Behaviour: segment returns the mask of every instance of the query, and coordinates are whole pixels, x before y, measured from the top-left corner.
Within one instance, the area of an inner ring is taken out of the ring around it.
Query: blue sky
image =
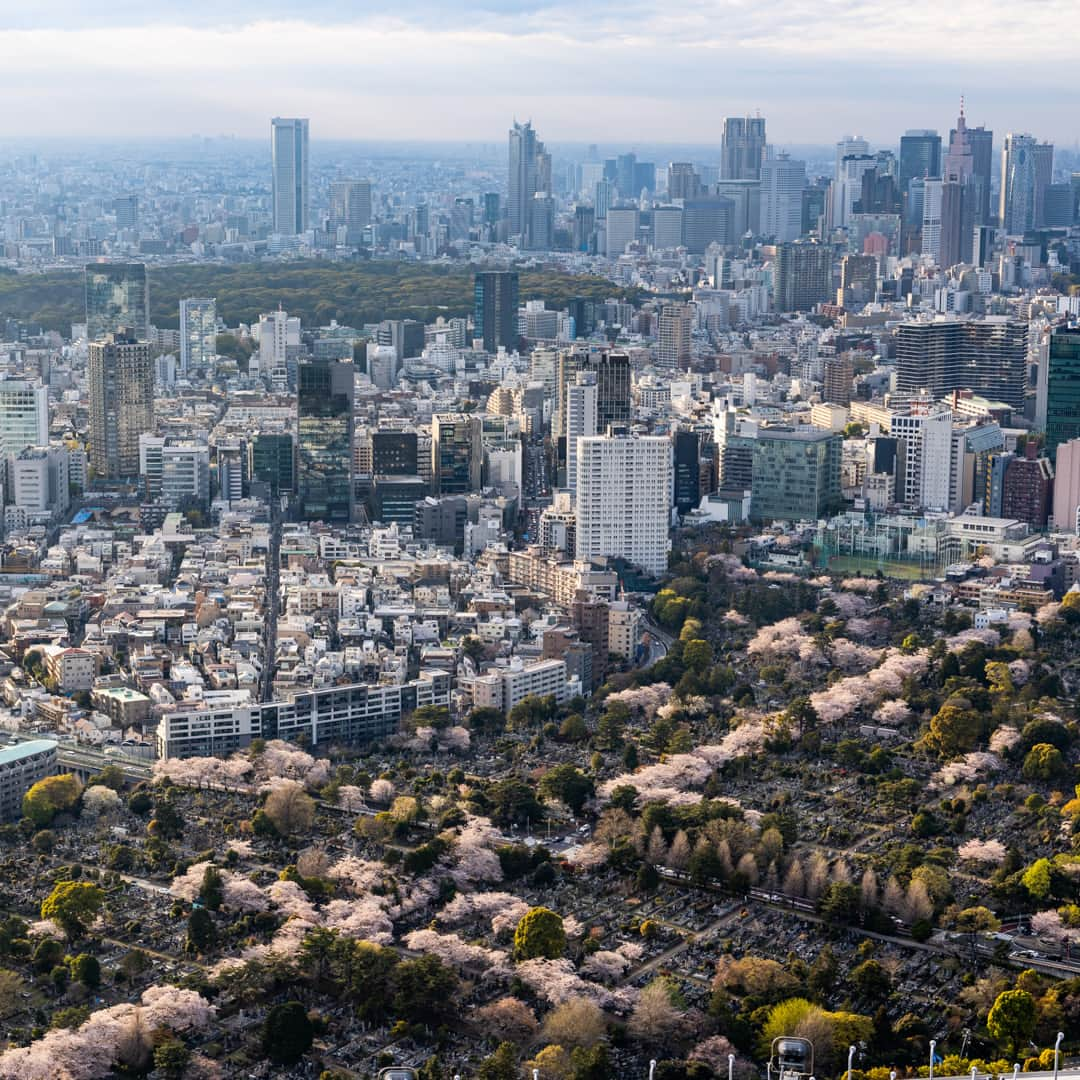
[[[0,0],[0,136],[69,135],[231,134],[262,137],[273,114],[310,116],[313,138],[502,140],[511,116],[531,116],[542,136],[553,141],[716,143],[723,115],[760,110],[768,119],[770,141],[785,143],[831,142],[846,132],[892,143],[907,126],[948,130],[961,91],[967,95],[969,122],[1006,130],[1027,130],[1071,148],[1080,134],[1080,96],[1074,75],[1076,0],[951,0],[943,4],[898,4],[893,0],[689,0],[671,3],[599,0],[465,0],[452,4],[413,0],[342,3],[222,2],[157,3]]]

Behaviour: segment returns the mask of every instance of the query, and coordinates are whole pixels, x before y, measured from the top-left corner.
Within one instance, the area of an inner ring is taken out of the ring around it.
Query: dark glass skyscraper
[[[474,318],[475,338],[482,340],[485,351],[495,353],[501,345],[509,351],[516,347],[518,338],[517,329],[517,316],[519,289],[518,273],[511,271],[485,271],[476,274],[474,289]]]
[[[139,475],[139,436],[154,431],[154,366],[148,341],[122,328],[89,345],[88,361],[89,403],[89,461],[97,480],[129,479]]]
[[[317,360],[301,364],[298,369],[297,426],[297,482],[298,496],[297,515],[302,520],[348,523],[353,518],[353,485],[352,480],[353,446],[354,367],[351,363],[337,360]]]
[[[685,514],[696,508],[700,501],[700,437],[697,431],[677,431],[674,437],[674,503],[679,514]]]
[[[1054,330],[1051,336],[1048,358],[1046,430],[1046,447],[1051,460],[1055,460],[1057,448],[1062,443],[1080,437],[1080,327],[1061,327]]]
[[[149,302],[146,266],[141,263],[94,263],[85,267],[85,289],[87,332],[88,341],[100,340],[123,329],[140,341],[147,342],[149,338]]]

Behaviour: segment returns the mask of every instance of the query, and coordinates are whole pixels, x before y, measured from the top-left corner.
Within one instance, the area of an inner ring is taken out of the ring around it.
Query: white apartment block
[[[576,507],[576,556],[580,561],[604,558],[621,558],[651,574],[658,575],[665,571],[670,548],[669,527],[672,502],[672,472],[671,442],[667,437],[615,434],[581,438],[578,444]]]
[[[952,446],[952,411],[946,406],[930,403],[914,403],[908,413],[894,413],[889,420],[890,434],[901,441],[903,468],[898,481],[897,500],[907,506],[936,510],[947,510],[951,504]]]
[[[329,743],[358,744],[390,736],[398,731],[402,718],[423,705],[449,706],[451,678],[447,671],[422,669],[417,680],[397,685],[355,684],[300,691],[288,700],[265,703],[237,702],[233,691],[217,696],[206,694],[197,707],[182,707],[162,715],[156,733],[157,755],[162,758],[228,754],[248,746],[254,738],[278,738],[294,740],[304,733],[313,747]]]
[[[540,697],[553,696],[558,703],[566,701],[569,695],[565,661],[553,659],[526,664],[519,658],[515,657],[507,669],[488,672],[475,678],[472,682],[473,702],[475,708],[490,707],[509,713],[515,705],[530,696]]]
[[[47,445],[49,440],[48,417],[48,388],[23,380],[3,378],[0,382],[0,451],[5,455],[17,453],[27,447]]]
[[[572,497],[576,491],[577,476],[578,438],[597,435],[598,401],[598,389],[595,372],[578,372],[575,383],[567,386],[566,447],[566,473],[567,485]]]

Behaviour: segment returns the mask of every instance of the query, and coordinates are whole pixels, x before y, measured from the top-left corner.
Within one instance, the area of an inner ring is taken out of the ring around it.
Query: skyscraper
[[[609,425],[629,423],[632,414],[631,395],[631,369],[629,353],[605,350],[589,353],[588,366],[597,376],[597,432],[605,431]]]
[[[1023,407],[1026,386],[1027,324],[1000,316],[981,319],[940,318],[930,322],[903,323],[897,330],[897,387],[900,392],[915,393],[925,389],[935,398],[940,398],[956,390],[969,389],[992,400],[1005,402],[1017,410]]]
[[[777,249],[774,267],[774,305],[777,311],[809,311],[818,303],[826,302],[833,298],[832,275],[833,256],[831,247],[816,243],[796,242],[782,244]]]
[[[301,234],[307,230],[309,222],[309,120],[296,118],[273,118],[272,123],[272,162],[273,232],[285,236]]]
[[[336,181],[330,185],[330,211],[331,223],[334,228],[345,227],[346,241],[350,245],[362,242],[364,229],[372,222],[372,205],[371,182],[365,179]]]
[[[697,431],[687,430],[679,430],[673,435],[674,481],[673,501],[678,514],[686,514],[695,509],[700,503],[700,436]]]
[[[1000,224],[1008,235],[1022,235],[1037,225],[1036,210],[1036,151],[1037,143],[1034,137],[1028,134],[1008,133],[1006,137],[1002,153],[1002,178],[1000,200]]]
[[[689,199],[698,197],[701,193],[701,181],[691,162],[673,162],[669,164],[668,175],[668,199]]]
[[[351,362],[336,360],[315,360],[298,365],[297,424],[297,513],[300,520],[315,520],[343,524],[352,520],[354,499],[352,475],[354,420],[354,368]]]
[[[766,122],[764,117],[742,117],[728,117],[724,119],[721,152],[721,164],[720,177],[724,180],[759,180],[765,152],[766,140]]]
[[[133,478],[139,475],[139,436],[154,431],[154,368],[149,343],[130,331],[121,329],[89,345],[88,363],[89,403],[89,462],[97,479],[114,480]]]
[[[935,178],[941,176],[941,138],[937,131],[930,129],[915,129],[907,131],[901,138],[898,166],[898,182],[902,195],[907,193],[909,181],[914,177],[926,177]]]
[[[991,191],[993,160],[993,132],[981,126],[967,129],[968,140],[972,151],[973,167],[973,179],[975,187],[975,202],[974,209],[975,225],[989,225],[992,219],[991,202]]]
[[[630,436],[623,427],[608,433],[579,439],[577,449],[576,516],[575,542],[577,559],[621,558],[651,574],[660,575],[666,568],[671,504],[671,442],[666,436]]]
[[[761,168],[761,216],[760,231],[763,236],[778,243],[790,242],[798,239],[802,232],[802,195],[806,182],[805,162],[793,159],[789,155],[783,153],[764,159]]]
[[[529,121],[523,124],[515,122],[509,133],[509,164],[507,209],[509,221],[508,231],[511,238],[515,238],[521,247],[531,247],[530,234],[534,199],[537,193],[550,193],[550,160]]]
[[[1080,327],[1058,327],[1051,334],[1047,359],[1048,368],[1046,383],[1046,449],[1052,461],[1056,458],[1057,448],[1063,443],[1080,437]]]
[[[509,352],[515,349],[518,341],[517,324],[517,315],[519,292],[519,281],[517,271],[484,271],[476,273],[474,287],[474,336],[482,341],[484,350],[495,354],[501,345]]]
[[[201,370],[209,367],[216,355],[216,300],[212,298],[187,298],[181,300],[179,308],[180,334],[180,369],[184,374],[191,370]]]
[[[130,330],[139,341],[148,341],[150,336],[148,282],[145,263],[94,263],[85,267],[85,288],[87,335],[89,341],[99,340],[124,328]]]

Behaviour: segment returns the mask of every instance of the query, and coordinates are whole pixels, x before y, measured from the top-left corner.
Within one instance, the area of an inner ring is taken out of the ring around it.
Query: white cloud
[[[880,0],[686,0],[676,8],[632,0],[578,4],[483,0],[457,10],[428,3],[366,3],[343,19],[340,6],[317,0],[301,9],[277,2],[228,5],[224,24],[206,0],[185,8],[115,2],[88,21],[84,4],[46,3],[37,7],[0,3],[0,86],[20,99],[5,121],[6,134],[146,134],[231,131],[261,137],[272,114],[309,115],[314,138],[501,138],[511,115],[532,115],[545,138],[716,142],[721,115],[760,107],[776,141],[828,141],[846,128],[891,142],[904,127],[949,124],[960,92],[967,92],[972,121],[1074,141],[1077,93],[1069,84],[1073,35],[1052,31],[1073,24],[1076,0],[1028,0],[1022,11],[1006,0],[957,0],[945,5],[898,5]]]

